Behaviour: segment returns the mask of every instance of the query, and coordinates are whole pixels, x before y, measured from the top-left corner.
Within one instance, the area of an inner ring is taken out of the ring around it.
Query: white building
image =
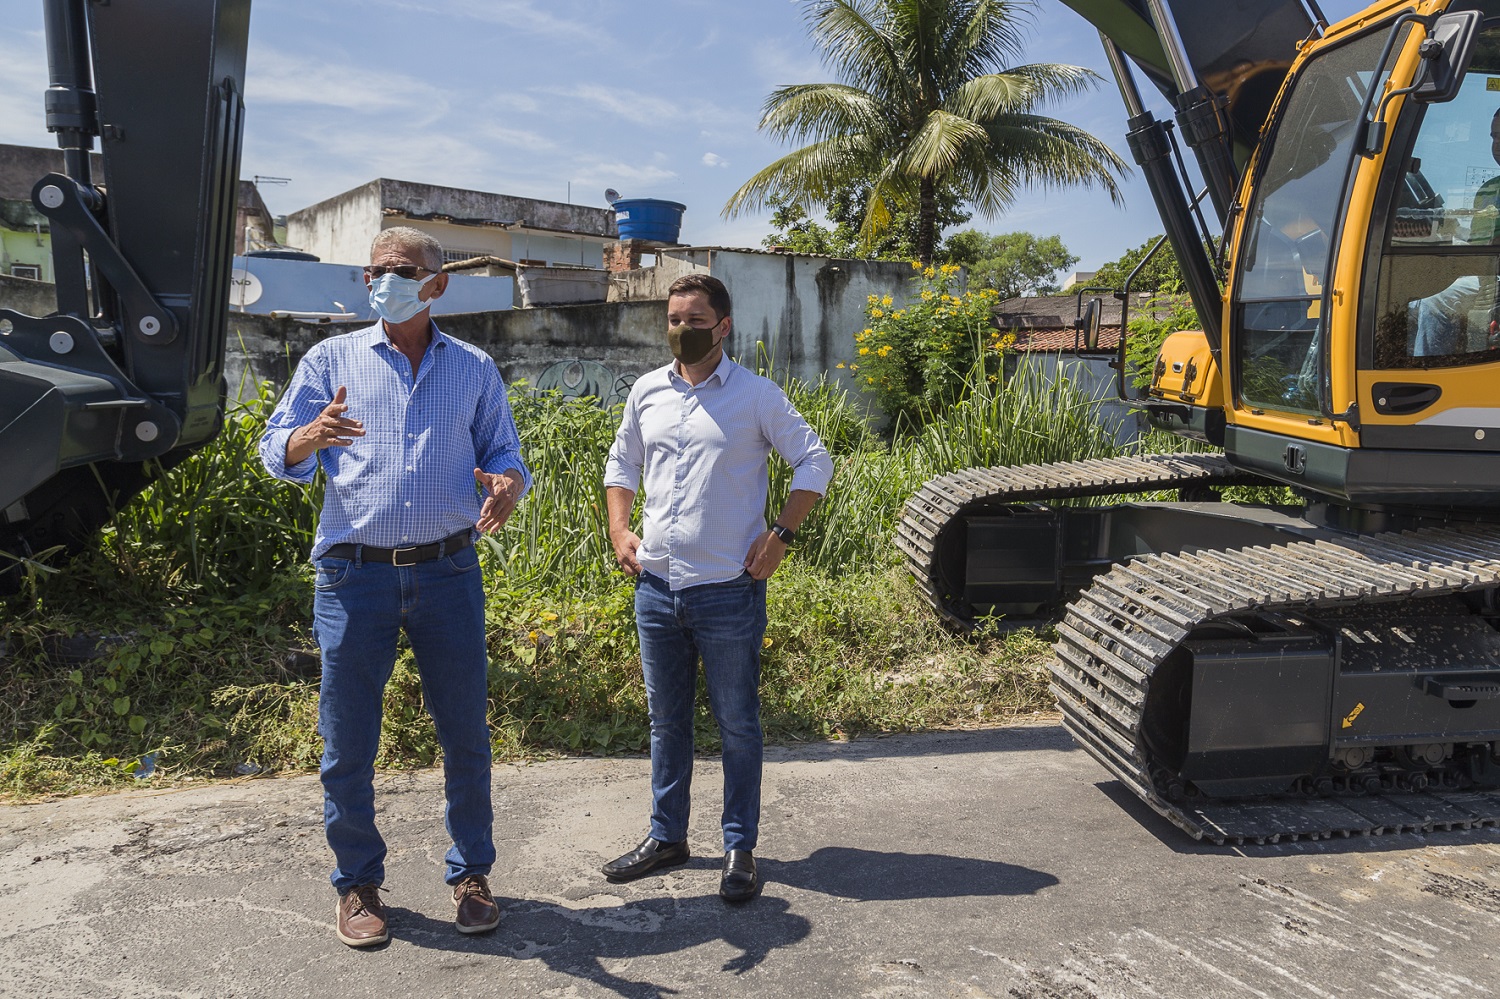
[[[447,262],[489,257],[531,265],[603,267],[603,247],[617,240],[614,210],[380,178],[287,216],[286,243],[316,255],[323,263],[367,264],[371,242],[381,229],[407,225],[433,235],[444,247]]]

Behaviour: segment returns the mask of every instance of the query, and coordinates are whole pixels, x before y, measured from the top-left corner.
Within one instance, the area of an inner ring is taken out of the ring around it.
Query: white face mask
[[[419,289],[437,276],[435,272],[420,280],[403,278],[396,274],[388,272],[373,280],[370,285],[369,300],[371,306],[380,318],[397,325],[406,322],[431,305],[431,301],[421,301],[418,296]]]

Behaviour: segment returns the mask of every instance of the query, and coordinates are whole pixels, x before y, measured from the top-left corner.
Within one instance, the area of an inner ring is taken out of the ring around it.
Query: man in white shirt
[[[766,626],[766,579],[776,571],[800,524],[827,489],[834,467],[820,440],[774,382],[736,364],[722,348],[732,329],[730,296],[721,281],[702,273],[678,279],[668,291],[668,338],[674,362],[639,378],[633,387],[604,473],[610,534],[621,570],[637,579],[636,615],[651,722],[652,806],[649,834],[639,847],[602,867],[610,880],[627,881],[690,859],[687,840],[697,665],[701,656],[712,708],[722,738],[724,781],[722,898],[737,902],[754,897],[761,887],[752,851],[757,847],[763,743],[759,714],[759,655]],[[768,529],[764,517],[769,484],[767,459],[773,449],[795,469],[788,501]],[[643,477],[645,493],[641,536],[630,530],[630,511]]]

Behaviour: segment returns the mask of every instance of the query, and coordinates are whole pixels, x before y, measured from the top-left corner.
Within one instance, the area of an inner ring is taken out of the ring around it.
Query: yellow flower
[[[559,616],[551,611],[542,613],[541,619],[546,622],[557,621]]]
[[[535,644],[538,640],[538,632],[534,630],[529,633],[528,637],[529,641]]]
[[[884,317],[884,312],[879,308],[870,308],[870,316],[877,319]]]
[[[872,384],[874,384],[875,380],[873,377],[868,377],[867,375],[867,383]]]
[[[885,345],[878,349],[879,356],[884,357],[889,355],[893,349],[891,345]]]
[[[934,296],[932,290],[923,290],[921,293],[921,297],[923,301],[931,300]]]
[[[951,275],[957,273],[961,268],[957,265],[950,265],[952,264],[942,266],[941,271],[944,275]]]
[[[936,272],[935,268],[929,266],[922,271],[924,278],[932,278],[936,276]]]
[[[856,364],[850,364],[850,371],[857,371],[860,367]]]
[[[861,356],[866,355],[870,353],[870,348],[862,345],[859,349],[859,353]]]
[[[878,296],[872,294],[867,297],[867,302],[872,305],[877,303],[879,301]]]
[[[771,648],[773,644],[773,640],[769,637],[765,637],[763,640],[763,648]]]
[[[885,307],[888,308],[893,304],[893,300],[891,296],[887,295],[881,300],[881,304]]]
[[[845,368],[845,363],[841,362],[836,365],[836,368],[841,369]]]
[[[922,270],[922,266],[920,262],[921,261],[913,260],[911,264],[912,269],[918,271]]]

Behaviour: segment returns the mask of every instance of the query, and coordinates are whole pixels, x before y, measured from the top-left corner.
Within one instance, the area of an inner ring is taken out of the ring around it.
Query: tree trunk
[[[936,240],[936,217],[937,211],[934,180],[924,176],[920,182],[920,203],[917,245],[919,260],[924,268],[932,266]]]

